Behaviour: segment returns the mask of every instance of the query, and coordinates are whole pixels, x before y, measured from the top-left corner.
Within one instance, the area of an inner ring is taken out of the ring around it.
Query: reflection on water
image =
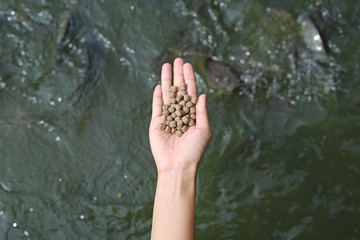
[[[356,183],[360,180],[359,150],[360,144],[360,90],[358,80],[360,69],[357,57],[359,53],[358,42],[360,27],[359,4],[355,1],[305,1],[294,3],[280,0],[270,4],[266,1],[126,1],[116,3],[109,1],[25,1],[9,0],[0,3],[0,181],[0,239],[148,239],[150,234],[152,209],[156,178],[155,166],[149,148],[147,127],[150,119],[152,90],[159,81],[159,72],[162,62],[180,55],[195,65],[199,91],[207,94],[213,134],[213,139],[200,166],[197,205],[197,239],[318,239],[359,239],[360,193]],[[299,23],[305,21],[298,16],[310,16],[316,28],[301,31]],[[327,55],[316,53],[318,40],[316,29],[321,35]],[[233,86],[221,81],[225,75]],[[215,65],[205,65],[206,61],[212,61]]]

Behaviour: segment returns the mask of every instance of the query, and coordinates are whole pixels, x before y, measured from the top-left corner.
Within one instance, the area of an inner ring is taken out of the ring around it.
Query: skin
[[[154,203],[153,220],[151,236],[151,240],[172,239],[194,239],[195,223],[195,210],[196,176],[199,163],[208,144],[211,138],[211,133],[206,102],[206,95],[201,95],[198,99],[196,107],[196,124],[188,129],[181,137],[163,131],[159,129],[159,123],[165,123],[165,116],[162,116],[162,104],[170,104],[170,86],[173,85],[180,87],[180,84],[186,82],[188,89],[188,94],[192,97],[197,95],[194,71],[191,64],[183,62],[182,58],[177,58],[174,62],[173,77],[172,81],[172,68],[169,63],[165,63],[162,68],[161,79],[161,85],[156,86],[153,97],[152,117],[149,130],[149,136],[152,153],[156,164],[158,176],[157,185]]]

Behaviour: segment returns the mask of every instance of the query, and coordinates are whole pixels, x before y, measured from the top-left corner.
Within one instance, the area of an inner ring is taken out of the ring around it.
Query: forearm
[[[174,240],[178,239],[185,240],[189,240],[194,239],[195,213],[196,180],[196,175],[197,167],[190,170],[175,170],[164,173],[159,173],[158,178],[155,199],[154,208],[152,228],[151,239],[154,240],[170,239]]]

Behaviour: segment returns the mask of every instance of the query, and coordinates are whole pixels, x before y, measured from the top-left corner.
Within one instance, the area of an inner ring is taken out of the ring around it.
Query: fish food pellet
[[[165,130],[165,127],[166,125],[162,123],[160,123],[159,128],[161,130]]]
[[[184,124],[188,124],[189,122],[189,118],[187,116],[183,116],[185,117],[182,117],[182,121]]]
[[[165,132],[166,132],[170,133],[171,131],[170,127],[168,126],[165,127]]]
[[[182,132],[181,130],[177,130],[176,133],[177,136],[180,137],[181,137],[183,133]]]
[[[162,113],[166,118],[166,122],[159,125],[159,129],[168,133],[175,134],[180,137],[186,132],[187,132],[190,127],[195,125],[196,114],[195,111],[195,106],[197,102],[197,97],[195,96],[191,97],[187,92],[187,85],[183,82],[180,87],[172,86],[170,88],[170,105],[163,104],[162,109]]]
[[[163,110],[163,115],[168,116],[169,115],[169,111],[167,110]]]
[[[195,123],[193,119],[190,119],[189,123],[188,124],[189,126],[193,126]]]
[[[186,101],[186,106],[190,108],[194,105],[191,103],[193,102],[189,101],[187,103]]]
[[[177,124],[176,125],[176,121],[171,121],[170,123],[170,127],[173,128],[175,128]]]
[[[186,106],[185,107],[184,105],[183,110],[185,113],[189,113],[190,109]]]
[[[167,110],[171,113],[175,112],[175,108],[173,107],[171,107]]]
[[[185,102],[190,101],[190,96],[189,95],[185,95],[184,98],[184,100]]]
[[[183,96],[181,95],[180,95],[176,97],[176,101],[179,102],[182,100],[183,100]]]
[[[177,90],[177,87],[175,86],[171,86],[170,89],[171,92],[175,92],[176,94]]]
[[[187,90],[187,88],[186,83],[182,83],[180,87],[181,90]]]
[[[188,129],[188,127],[186,125],[181,128],[181,129],[184,134]]]
[[[197,103],[197,97],[193,97],[191,100],[192,103],[195,104]]]

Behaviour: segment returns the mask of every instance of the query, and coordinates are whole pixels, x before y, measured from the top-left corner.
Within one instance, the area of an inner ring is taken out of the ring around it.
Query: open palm
[[[187,83],[188,94],[192,97],[197,95],[194,71],[190,63],[185,64],[181,58],[177,58],[174,62],[174,69],[173,74],[174,81],[172,85],[172,69],[170,63],[165,63],[162,68],[161,79],[161,85],[156,86],[153,97],[152,117],[149,130],[149,135],[151,148],[157,167],[158,172],[165,172],[173,170],[192,168],[197,168],[203,154],[211,138],[211,133],[206,105],[206,97],[204,94],[199,97],[196,106],[196,124],[192,126],[180,137],[175,134],[171,134],[159,129],[159,123],[165,123],[165,116],[162,116],[162,104],[170,105],[170,89],[171,85],[180,87],[181,83]]]

